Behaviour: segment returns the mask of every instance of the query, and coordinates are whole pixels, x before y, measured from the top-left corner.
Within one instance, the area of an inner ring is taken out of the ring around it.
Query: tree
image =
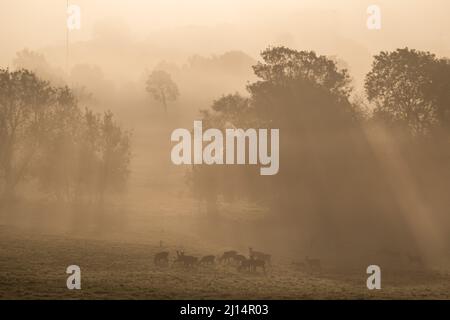
[[[243,128],[254,126],[257,119],[254,113],[254,109],[251,104],[252,103],[251,99],[244,97],[237,93],[233,94],[225,95],[219,99],[214,101],[211,107],[211,110],[202,110],[203,118],[203,123],[208,127],[225,129],[229,126]]]
[[[335,61],[325,56],[321,56],[312,51],[299,51],[283,47],[272,47],[261,52],[262,60],[253,68],[259,80],[248,86],[255,112],[262,123],[266,127],[279,129],[282,136],[280,140],[280,172],[266,181],[272,180],[269,194],[265,197],[277,212],[288,214],[297,211],[307,203],[314,205],[318,218],[330,213],[331,202],[335,195],[331,181],[339,181],[341,173],[347,170],[348,164],[356,160],[349,157],[353,142],[352,136],[358,129],[356,110],[349,100],[352,90],[350,77],[346,69],[339,69]],[[321,201],[322,196],[328,198],[329,202]],[[302,192],[307,187],[308,192]],[[336,146],[330,149],[330,145]]]
[[[318,56],[315,52],[298,51],[283,47],[275,47],[262,51],[263,60],[253,67],[259,80],[247,86],[251,97],[247,98],[237,95],[227,95],[214,102],[211,109],[203,112],[205,125],[223,129],[232,126],[243,128],[278,128],[283,138],[280,141],[281,170],[276,176],[263,178],[253,172],[253,168],[246,166],[235,168],[197,168],[194,173],[199,178],[191,180],[200,185],[195,188],[211,194],[211,190],[225,196],[231,189],[237,196],[248,197],[263,201],[272,206],[278,206],[277,211],[287,213],[296,212],[305,198],[312,202],[316,202],[322,212],[327,212],[326,203],[320,199],[325,193],[329,200],[335,196],[329,180],[342,173],[342,168],[356,160],[350,159],[348,150],[352,145],[349,138],[353,129],[357,131],[356,110],[349,99],[352,89],[350,85],[350,77],[345,69],[339,69],[334,61],[324,56]],[[302,198],[302,192],[308,186],[309,195]],[[295,208],[283,207],[287,203]],[[337,146],[330,149],[330,145]]]
[[[50,106],[54,104],[58,99],[58,93],[50,86],[48,82],[40,80],[32,72],[25,70],[21,70],[12,72],[8,70],[0,70],[0,171],[3,177],[4,185],[4,197],[8,198],[14,195],[14,191],[18,183],[24,179],[28,172],[29,167],[38,150],[38,148],[47,129],[47,124],[50,113]]]
[[[77,104],[77,100],[71,90],[65,86],[60,88],[54,88],[56,99],[55,103],[47,107],[47,118],[45,122],[45,132],[42,136],[38,151],[38,156],[34,160],[32,166],[32,176],[38,180],[42,191],[53,193],[58,200],[63,200],[67,201],[73,199],[75,196],[74,180],[76,180],[76,173],[80,162],[78,155],[78,142],[81,138],[80,133],[82,125],[82,116]]]
[[[162,70],[154,70],[149,76],[146,83],[146,89],[149,94],[156,100],[162,104],[166,113],[167,113],[167,106],[168,102],[174,101],[178,98],[179,94],[178,88],[176,84],[168,73]]]
[[[250,90],[263,82],[274,84],[286,84],[290,81],[295,80],[304,80],[326,88],[331,92],[339,95],[343,97],[348,97],[352,90],[350,85],[351,79],[346,69],[338,69],[337,64],[334,60],[324,56],[319,56],[313,51],[299,51],[280,46],[282,47],[270,47],[261,53],[264,62],[258,62],[253,68],[256,76],[260,78],[256,83],[250,86]]]
[[[318,56],[314,51],[298,51],[283,47],[273,47],[263,51],[261,55],[263,60],[253,67],[259,80],[249,85],[248,89],[251,94],[255,110],[261,120],[283,130],[284,134],[295,135],[304,130],[320,130],[324,128],[329,131],[333,127],[344,125],[351,118],[355,118],[357,111],[348,99],[352,91],[351,80],[346,69],[339,69],[335,61],[324,56]]]
[[[67,123],[62,120],[63,125],[55,127],[53,132],[43,146],[42,156],[37,167],[39,181],[44,190],[55,195],[57,199],[65,201],[79,201],[85,198],[103,205],[105,193],[109,191],[122,191],[128,178],[131,155],[131,134],[127,131],[122,129],[113,119],[113,114],[109,111],[101,115],[87,109],[82,114],[77,108],[77,116]]]
[[[385,121],[390,124],[403,125],[414,135],[424,135],[429,133],[438,126],[448,126],[450,122],[450,64],[448,60],[438,58],[432,53],[405,48],[390,52],[382,52],[375,56],[371,71],[366,75],[365,86],[368,99],[375,106],[374,117]]]
[[[105,192],[109,190],[119,190],[123,189],[129,173],[129,166],[131,157],[130,146],[130,140],[131,136],[130,132],[124,130],[114,121],[112,112],[108,111],[103,114],[103,117],[99,117],[99,144],[98,142],[99,152],[100,168],[98,186],[98,194],[100,202],[103,203]]]
[[[79,108],[75,94],[67,87],[53,87],[47,82],[40,79],[33,73],[27,70],[14,71],[0,70],[0,179],[3,189],[3,199],[10,199],[14,196],[17,185],[26,178],[36,179],[43,192],[55,195],[57,199],[66,201],[79,199],[82,195],[95,196],[98,201],[103,202],[105,192],[122,189],[127,179],[131,155],[131,136],[129,132],[121,128],[114,120],[111,112],[100,115],[87,110],[83,113]]]
[[[220,166],[220,168],[215,168],[208,165],[199,165],[193,167],[188,176],[188,181],[192,188],[194,196],[200,200],[205,200],[207,213],[212,216],[216,215],[218,210],[217,204],[218,196],[223,195],[225,199],[230,200],[236,198],[239,193],[245,194],[249,187],[248,183],[256,182],[248,177],[248,167],[230,166]],[[258,119],[251,104],[251,99],[244,97],[237,93],[223,96],[212,103],[211,110],[202,110],[204,128],[216,128],[224,131],[227,128],[249,128],[258,127],[257,123]],[[257,193],[259,187],[255,184],[252,189]]]

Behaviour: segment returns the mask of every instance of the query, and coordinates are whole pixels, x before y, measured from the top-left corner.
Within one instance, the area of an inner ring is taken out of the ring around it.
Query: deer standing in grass
[[[238,265],[239,265],[244,261],[248,259],[243,255],[239,254],[238,254],[233,257],[233,261]]]
[[[246,259],[241,260],[239,266],[237,268],[238,271],[244,271],[242,270],[250,271],[252,268],[251,260],[244,257]]]
[[[242,271],[244,270],[253,272],[257,272],[257,268],[261,268],[265,274],[266,270],[266,262],[263,260],[255,259],[253,256],[248,259],[244,257],[244,259],[240,261],[240,265],[238,267],[238,271]]]
[[[271,255],[256,251],[254,251],[250,246],[249,249],[249,254],[250,258],[255,258],[256,260],[260,260],[265,262],[266,264],[271,265]]]
[[[237,254],[237,252],[233,250],[229,251],[225,251],[222,256],[218,259],[220,263],[225,262],[225,263],[229,263]]]
[[[266,271],[266,267],[265,269],[266,264],[266,260],[262,260],[258,259],[250,258],[252,271],[255,272],[256,272],[258,267],[262,269],[265,274]]]
[[[173,264],[178,263],[182,262],[185,267],[192,267],[198,264],[198,258],[193,256],[185,255],[184,251],[176,251],[177,255],[177,259],[173,262],[175,263]]]

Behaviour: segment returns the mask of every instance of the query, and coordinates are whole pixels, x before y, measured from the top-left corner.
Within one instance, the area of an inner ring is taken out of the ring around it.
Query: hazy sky
[[[278,38],[298,48],[304,46],[321,46],[329,51],[343,39],[366,49],[370,52],[396,47],[407,46],[431,50],[441,54],[449,55],[450,47],[450,1],[445,0],[313,0],[108,0],[70,0],[69,3],[79,5],[82,10],[82,27],[80,31],[71,31],[70,36],[71,41],[87,40],[93,36],[97,26],[108,20],[114,21],[138,39],[145,39],[148,35],[188,26],[208,27],[213,28],[224,25],[230,27],[233,33],[224,44],[235,49],[240,49],[254,55],[265,44],[269,44]],[[24,48],[39,49],[43,47],[65,45],[66,0],[0,0],[0,39],[2,43],[0,62],[10,61],[15,52]],[[367,8],[369,4],[378,4],[382,11],[382,31],[370,31],[366,28]],[[207,48],[209,43],[205,42],[203,48]],[[184,45],[181,40],[179,46]]]

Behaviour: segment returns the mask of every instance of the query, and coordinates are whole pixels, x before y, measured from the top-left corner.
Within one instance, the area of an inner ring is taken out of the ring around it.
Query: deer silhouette
[[[222,262],[229,263],[238,253],[236,251],[232,250],[230,251],[225,251],[218,259],[220,263],[224,263]]]
[[[271,255],[261,252],[257,251],[254,251],[250,246],[249,249],[249,255],[251,259],[252,257],[258,260],[264,261],[269,265],[271,265]]]
[[[177,257],[174,263],[181,263],[186,267],[192,267],[198,264],[198,258],[193,256],[185,255],[184,251],[176,251],[177,255]]]

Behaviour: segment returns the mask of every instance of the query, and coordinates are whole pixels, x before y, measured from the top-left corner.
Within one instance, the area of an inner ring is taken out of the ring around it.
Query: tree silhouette
[[[167,104],[172,101],[174,101],[178,98],[179,94],[178,88],[176,84],[172,79],[169,73],[162,70],[154,70],[149,76],[146,83],[146,89],[149,94],[156,100],[162,104],[166,113],[167,113]]]
[[[406,48],[390,52],[382,52],[376,56],[371,70],[366,77],[365,86],[368,99],[374,104],[375,108],[374,112],[375,118],[380,118],[391,124],[404,125],[415,135],[421,135],[429,133],[434,127],[449,124],[450,116],[450,62],[445,59],[439,59],[433,54]]]
[[[218,196],[222,195],[228,200],[234,199],[240,192],[243,197],[248,189],[248,184],[257,181],[248,176],[248,167],[233,166],[231,167],[227,166],[213,167],[206,165],[199,165],[194,167],[188,176],[188,180],[193,191],[194,196],[200,200],[205,200],[207,213],[212,216],[216,215],[218,210],[217,204]],[[212,103],[211,110],[202,110],[204,129],[211,128],[216,128],[224,130],[228,128],[252,128],[257,126],[258,117],[254,114],[254,110],[251,105],[251,99],[242,96],[237,93],[223,96]],[[258,191],[256,184],[253,190]]]
[[[87,110],[83,113],[78,106],[78,102],[73,92],[67,87],[53,87],[47,82],[40,79],[33,73],[27,70],[14,71],[0,70],[0,182],[3,190],[3,199],[8,200],[14,197],[16,186],[26,178],[36,179],[42,191],[55,195],[60,200],[75,200],[84,193],[102,202],[106,191],[118,190],[123,188],[127,179],[130,160],[131,136],[129,132],[121,128],[114,120],[111,112],[100,115]]]
[[[54,89],[57,94],[57,100],[53,106],[49,107],[47,120],[45,124],[46,130],[42,137],[39,149],[39,155],[35,160],[33,164],[33,177],[37,178],[41,191],[50,192],[59,200],[71,200],[74,196],[73,182],[75,178],[79,163],[78,158],[77,141],[80,141],[80,130],[82,127],[82,115],[77,105],[77,101],[72,91],[66,87]]]
[[[77,108],[75,115],[67,115],[66,122],[62,113],[59,118],[61,125],[55,124],[53,131],[48,136],[42,148],[42,155],[37,166],[37,177],[43,190],[55,195],[57,199],[65,201],[78,201],[84,198],[103,205],[105,193],[109,191],[118,191],[123,190],[128,177],[131,154],[131,135],[128,131],[124,130],[114,121],[113,114],[109,111],[101,115],[87,109],[82,114]]]
[[[100,133],[99,138],[100,168],[99,177],[98,194],[100,202],[103,204],[105,192],[109,190],[119,190],[123,189],[129,173],[129,167],[131,155],[130,149],[131,135],[128,131],[123,130],[114,120],[113,114],[109,111],[104,113],[99,122]]]
[[[26,70],[22,70],[11,72],[8,70],[0,70],[0,171],[3,176],[4,186],[4,197],[9,198],[13,196],[15,189],[19,182],[23,180],[27,174],[30,165],[37,152],[38,148],[47,129],[46,125],[51,112],[49,107],[56,103],[58,94],[47,82],[39,79],[31,72]]]
[[[237,93],[234,94],[224,95],[219,99],[214,101],[211,107],[211,110],[202,110],[201,112],[203,116],[203,122],[205,127],[218,128],[224,129],[232,127],[246,128],[255,127],[258,120],[254,113],[254,109],[251,104],[252,100]]]
[[[303,80],[325,88],[331,92],[340,95],[344,97],[348,97],[352,89],[349,84],[351,80],[346,69],[338,69],[337,65],[335,61],[325,56],[319,56],[313,51],[299,51],[284,47],[270,47],[261,53],[263,60],[253,67],[255,74],[261,79],[254,84],[250,86],[250,90],[263,82],[282,85],[286,84],[290,81],[295,80]]]
[[[357,125],[354,106],[348,101],[351,91],[350,78],[346,70],[338,68],[333,60],[312,52],[298,51],[283,47],[275,47],[262,51],[262,59],[253,69],[259,80],[248,86],[249,98],[243,97],[237,94],[224,96],[213,103],[211,109],[203,112],[205,127],[210,126],[223,129],[232,126],[240,128],[278,128],[282,137],[280,144],[280,171],[276,176],[261,178],[257,173],[254,167],[244,166],[237,168],[229,167],[209,168],[200,167],[193,171],[197,178],[192,179],[197,185],[195,190],[204,190],[211,200],[215,198],[210,195],[212,190],[226,197],[232,190],[237,196],[256,198],[272,206],[279,206],[276,211],[289,213],[297,211],[282,206],[286,204],[300,207],[302,198],[298,196],[300,191],[307,184],[309,191],[309,201],[316,201],[322,212],[326,212],[326,203],[319,200],[324,194],[331,199],[334,194],[329,181],[342,172],[342,168],[350,162],[347,150],[352,145],[345,141]],[[330,148],[330,143],[340,147]]]

